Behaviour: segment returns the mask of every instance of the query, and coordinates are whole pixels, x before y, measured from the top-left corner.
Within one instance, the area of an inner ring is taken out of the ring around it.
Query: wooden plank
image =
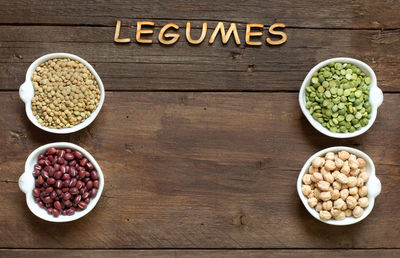
[[[198,257],[200,258],[204,257],[209,258],[216,257],[220,258],[243,257],[261,258],[272,257],[296,257],[300,258],[325,257],[355,257],[353,258],[397,257],[400,255],[400,251],[397,249],[382,249],[360,250],[342,250],[338,249],[334,250],[283,250],[279,249],[263,250],[80,250],[62,249],[58,250],[16,249],[4,249],[0,251],[0,255],[4,257],[9,257],[22,258],[26,257],[35,258],[40,258],[44,256],[57,257],[63,258],[76,257],[133,257]]]
[[[213,0],[195,1],[184,1],[180,0],[164,2],[155,0],[149,1],[138,1],[134,2],[127,0],[101,2],[97,1],[84,2],[75,0],[57,0],[50,3],[42,2],[21,1],[13,2],[1,0],[0,5],[0,23],[7,24],[24,24],[28,23],[41,24],[61,24],[114,26],[117,19],[121,19],[125,23],[132,25],[138,20],[159,20],[163,22],[175,20],[217,21],[222,20],[241,23],[254,23],[271,24],[276,21],[283,22],[290,26],[330,28],[400,28],[400,23],[399,19],[393,19],[400,9],[400,3],[395,0],[380,2],[369,0],[355,2],[346,0],[327,2],[322,3],[317,0],[303,1],[275,0],[266,2],[258,0],[240,1],[233,1],[227,0],[219,1],[217,6]]]
[[[24,115],[24,108],[15,92],[1,92],[0,97],[0,141],[2,145],[0,152],[0,248],[267,248],[400,248],[400,226],[398,222],[400,206],[396,205],[399,196],[400,170],[398,163],[400,144],[397,140],[399,124],[400,111],[397,107],[400,95],[388,94],[373,127],[365,134],[354,139],[333,139],[316,132],[303,116],[298,106],[296,93],[184,93],[108,92],[104,107],[94,124],[80,132],[69,135],[55,135],[46,133],[34,127]],[[71,141],[86,148],[97,159],[105,174],[106,185],[98,206],[87,216],[75,222],[60,224],[44,222],[30,213],[16,183],[22,171],[26,157],[38,146],[52,141]],[[357,224],[345,227],[335,227],[321,223],[308,214],[298,199],[295,185],[299,171],[310,155],[323,148],[336,145],[353,146],[366,152],[374,160],[383,188],[369,217]]]
[[[199,46],[190,46],[183,37],[184,31],[180,31],[182,37],[174,46],[166,47],[158,44],[140,45],[133,43],[126,45],[112,44],[113,28],[83,27],[46,27],[38,26],[10,27],[0,27],[0,77],[2,90],[16,90],[24,80],[26,71],[30,64],[41,55],[54,52],[69,52],[79,55],[93,64],[102,78],[107,90],[150,90],[239,91],[297,91],[309,69],[321,61],[332,57],[345,56],[361,59],[370,65],[375,70],[380,86],[386,91],[399,91],[400,78],[397,76],[400,63],[400,49],[398,45],[400,31],[344,30],[287,29],[288,41],[280,47],[263,46],[258,48],[250,47],[238,47],[231,41],[224,47],[219,40],[212,45],[204,43]],[[134,30],[125,28],[124,36],[133,35]],[[240,36],[245,36],[242,30]]]

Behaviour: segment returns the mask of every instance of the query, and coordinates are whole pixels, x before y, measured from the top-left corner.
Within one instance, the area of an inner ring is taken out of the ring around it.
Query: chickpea
[[[328,152],[327,154],[326,152],[325,159],[328,160],[334,160],[335,156],[336,155],[332,152]]]
[[[360,169],[354,169],[350,171],[350,175],[352,176],[356,176],[355,177],[359,175],[361,171]]]
[[[312,166],[316,168],[319,168],[323,166],[325,162],[324,158],[320,157],[316,157],[312,162]]]
[[[312,166],[310,166],[308,170],[308,173],[312,175],[313,174],[317,172],[318,172],[318,168],[316,168]]]
[[[369,206],[368,193],[368,189],[365,185],[369,178],[365,168],[366,164],[365,160],[361,158],[357,158],[357,156],[346,151],[341,151],[336,154],[332,152],[326,153],[324,157],[318,157],[314,159],[308,169],[308,174],[303,175],[302,194],[308,198],[308,205],[319,213],[322,220],[327,220],[333,218],[337,220],[342,220],[347,217],[353,216],[356,218],[362,216],[364,209]],[[93,105],[88,102],[80,103],[76,102],[72,112],[77,111],[85,115],[84,119],[90,115],[78,105]],[[79,86],[76,90],[76,94],[87,94]]]
[[[335,217],[339,216],[342,211],[338,209],[332,208],[331,213],[332,216]]]
[[[315,207],[315,209],[318,213],[319,212],[322,210],[322,203],[320,202],[319,201]]]
[[[318,201],[314,196],[313,198],[309,198],[307,202],[308,202],[308,205],[313,208],[317,205]]]
[[[317,184],[318,188],[322,191],[328,191],[329,189],[330,183],[325,181],[319,181]]]
[[[328,220],[332,218],[332,216],[330,212],[325,210],[321,210],[319,214],[320,214],[320,218],[323,220]]]
[[[333,190],[334,190],[332,186],[330,185],[328,189],[328,190],[331,194],[332,196]]]
[[[317,188],[316,188],[313,190],[315,198],[319,199],[320,197],[321,191]]]
[[[310,190],[312,191],[309,193],[310,194],[306,196],[309,198],[315,198],[314,194],[314,190]]]
[[[342,159],[338,158],[335,159],[335,164],[337,168],[342,168],[344,164],[344,161]]]
[[[356,195],[358,192],[358,187],[352,187],[350,188],[349,189],[349,194],[352,195]]]
[[[367,197],[363,197],[358,200],[358,205],[362,208],[366,208],[369,204],[369,199]]]
[[[332,177],[333,175],[334,179],[337,179],[337,176],[341,173],[337,170],[336,169],[333,173],[332,171]]]
[[[341,151],[338,153],[338,157],[344,161],[348,160],[350,156],[350,154],[346,151]]]
[[[350,154],[349,159],[349,161],[356,161],[357,159],[357,158],[354,154]]]
[[[362,172],[361,174],[360,172],[359,178],[362,178],[366,184],[367,181],[368,183],[369,177],[369,176],[366,172]]]
[[[303,195],[308,196],[311,192],[312,191],[310,185],[307,185],[303,184],[302,187],[302,191]]]
[[[349,165],[345,164],[345,166],[344,164],[340,171],[342,173],[347,176],[348,174],[349,176],[350,170],[351,170]]]
[[[357,178],[357,182],[356,186],[358,187],[362,187],[364,184],[364,180],[361,178]]]
[[[335,181],[332,183],[333,188],[339,190],[341,190],[342,186],[339,182]]]
[[[353,187],[357,185],[357,178],[353,176],[349,176],[351,177],[348,177],[348,181],[347,185],[350,187]]]
[[[310,185],[312,183],[311,176],[310,174],[305,174],[303,177],[303,183],[307,185]]]
[[[349,190],[347,189],[342,189],[340,192],[340,196],[343,201],[346,200],[349,195]]]
[[[346,211],[345,209],[345,216],[348,217],[352,216],[352,210],[351,209],[347,209]]]
[[[322,205],[323,210],[330,211],[332,209],[333,205],[332,201],[328,200],[330,201],[323,202]]]
[[[356,206],[353,210],[353,216],[356,218],[361,217],[363,213],[364,210],[359,206]]]
[[[346,215],[345,217],[345,212],[341,211],[338,216],[334,217],[336,221],[337,220],[341,220],[345,219]]]
[[[328,160],[326,161],[324,166],[327,171],[331,171],[335,169],[336,167],[335,162],[331,160]]]
[[[339,173],[336,180],[340,183],[343,184],[347,184],[348,182],[348,178],[345,174],[341,173]]]
[[[358,193],[360,197],[364,197],[368,195],[368,190],[367,186],[363,186],[359,188]]]
[[[333,206],[335,209],[341,210],[345,203],[344,200],[340,199],[336,199],[338,200],[334,201]]]
[[[323,201],[327,201],[331,199],[331,193],[329,192],[321,192],[319,196],[319,200],[320,199]]]
[[[331,173],[327,173],[323,174],[323,179],[329,183],[332,184],[334,182],[334,178]]]
[[[346,198],[347,207],[350,209],[354,209],[355,207],[356,205],[357,207],[357,201],[354,197],[350,196]]]
[[[331,199],[334,200],[336,200],[340,198],[340,193],[338,189],[334,189],[332,194],[330,195],[332,195]]]
[[[354,169],[352,170],[357,169],[358,169],[359,166],[357,160],[350,160],[349,163],[350,169]]]
[[[322,180],[323,180],[322,174],[320,173],[313,173],[315,174],[311,175],[311,180],[314,182],[318,182]]]
[[[366,163],[364,159],[360,158],[358,158],[357,161],[359,165],[360,168],[364,168],[366,165]]]

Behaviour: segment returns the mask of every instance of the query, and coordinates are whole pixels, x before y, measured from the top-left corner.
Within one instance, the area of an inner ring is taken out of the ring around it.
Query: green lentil
[[[85,65],[75,60],[64,58],[52,59],[40,64],[35,70],[31,78],[34,88],[35,95],[32,99],[32,111],[36,118],[39,124],[51,128],[67,128],[72,127],[84,121],[98,106],[100,99],[100,89],[94,76]]]
[[[310,84],[306,89],[306,107],[310,112],[314,119],[333,132],[338,132],[342,133],[353,132],[367,125],[370,118],[372,109],[369,100],[371,78],[366,76],[358,67],[348,63],[341,63],[337,62],[321,68],[318,72],[314,73]]]

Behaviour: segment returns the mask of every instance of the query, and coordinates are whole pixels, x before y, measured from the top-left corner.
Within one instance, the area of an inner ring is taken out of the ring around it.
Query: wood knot
[[[262,160],[258,160],[256,164],[258,169],[262,170],[266,168],[266,162]]]
[[[252,65],[248,65],[247,70],[247,72],[253,72],[255,70],[255,66],[253,63]]]
[[[239,226],[243,226],[248,224],[248,219],[246,215],[237,215],[239,216],[235,216],[232,220],[232,224],[235,225]]]
[[[241,57],[241,53],[237,52],[231,52],[231,58],[234,60],[236,60],[240,58]]]

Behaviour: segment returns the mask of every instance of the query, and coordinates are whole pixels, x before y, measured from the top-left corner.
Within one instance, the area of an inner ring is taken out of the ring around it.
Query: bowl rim
[[[381,190],[381,184],[380,180],[376,176],[374,163],[368,155],[362,151],[351,147],[339,146],[334,146],[319,151],[314,154],[306,161],[301,170],[298,177],[297,182],[297,191],[300,199],[303,204],[307,210],[313,217],[322,222],[331,225],[342,226],[354,224],[359,222],[366,218],[371,212],[374,206],[375,198],[380,194]],[[346,151],[359,157],[364,159],[367,163],[367,167],[366,171],[369,175],[369,179],[367,183],[369,204],[367,208],[365,208],[362,216],[358,218],[351,217],[347,217],[343,220],[336,220],[332,219],[328,220],[324,220],[320,219],[319,214],[315,209],[310,207],[307,202],[307,197],[303,195],[301,188],[302,186],[302,179],[305,173],[308,172],[308,169],[311,164],[312,160],[317,157],[322,157],[328,152],[337,152],[340,151]],[[368,170],[368,166],[370,167]]]
[[[103,105],[105,97],[105,91],[104,86],[100,77],[92,66],[87,61],[80,57],[73,54],[67,53],[51,53],[42,56],[38,58],[31,64],[27,70],[25,78],[25,82],[20,86],[19,90],[19,94],[21,99],[25,104],[25,111],[27,115],[29,120],[36,126],[41,129],[48,132],[59,134],[63,134],[72,133],[80,130],[86,127],[92,123],[99,113]],[[34,89],[31,77],[37,66],[46,61],[55,58],[68,58],[79,61],[85,65],[95,77],[100,89],[100,100],[97,107],[91,114],[91,115],[82,122],[70,128],[63,128],[59,129],[55,128],[50,128],[39,124],[35,116],[33,115],[31,107],[31,101],[34,96]]]
[[[37,148],[30,154],[26,160],[25,165],[25,169],[23,173],[20,177],[18,182],[20,190],[25,193],[26,197],[26,202],[28,207],[33,214],[42,219],[47,221],[54,222],[68,222],[76,220],[84,216],[90,212],[96,205],[100,198],[104,187],[104,176],[102,171],[99,165],[92,155],[87,151],[83,148],[75,144],[68,142],[53,142],[41,146]],[[46,151],[49,147],[62,148],[69,148],[80,151],[94,166],[99,176],[99,186],[97,194],[95,198],[91,198],[90,202],[85,210],[77,212],[73,215],[69,216],[65,216],[61,215],[56,217],[47,213],[45,209],[39,207],[37,203],[34,200],[32,192],[35,186],[34,183],[34,177],[32,174],[34,164],[36,164],[38,156]]]
[[[378,87],[377,82],[376,76],[372,68],[367,64],[357,59],[345,57],[338,57],[334,58],[331,58],[323,61],[314,66],[308,73],[304,79],[301,86],[299,93],[299,102],[301,109],[303,113],[314,128],[320,132],[328,136],[335,138],[349,138],[358,136],[364,133],[372,126],[376,119],[378,107],[382,104],[383,100],[383,94],[382,90]],[[352,133],[333,133],[323,126],[311,116],[309,110],[305,107],[306,103],[305,89],[310,83],[312,76],[316,72],[321,68],[329,64],[331,62],[337,62],[350,63],[356,66],[360,69],[367,75],[371,78],[370,89],[370,96],[369,96],[372,109],[371,112],[371,119],[369,119],[368,124],[360,129]]]

